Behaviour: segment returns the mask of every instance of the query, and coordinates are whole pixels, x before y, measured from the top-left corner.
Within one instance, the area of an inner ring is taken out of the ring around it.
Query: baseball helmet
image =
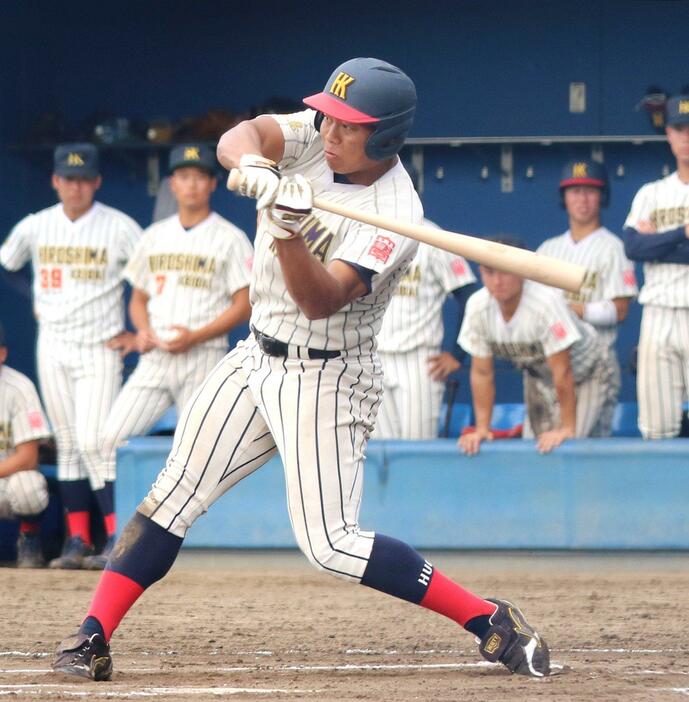
[[[601,192],[601,205],[606,206],[609,202],[609,183],[606,169],[603,165],[595,161],[588,159],[578,159],[567,163],[563,169],[561,178],[559,183],[559,187],[562,205],[564,206],[564,192],[567,187],[578,185],[587,185],[600,188]]]
[[[305,98],[302,102],[321,113],[315,125],[319,126],[323,114],[350,123],[369,125],[374,128],[365,145],[365,155],[374,160],[384,160],[397,154],[402,148],[413,121],[417,100],[416,89],[411,79],[400,69],[384,61],[373,58],[355,58],[343,63],[334,70],[322,92]]]

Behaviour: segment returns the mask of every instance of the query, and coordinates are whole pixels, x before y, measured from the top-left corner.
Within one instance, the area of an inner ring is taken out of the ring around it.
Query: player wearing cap
[[[0,325],[0,519],[19,519],[19,538],[17,544],[17,567],[38,568],[44,565],[40,539],[40,518],[49,501],[47,482],[37,469],[39,440],[48,437],[50,433],[36,389],[30,379],[5,364],[8,354],[4,331]]]
[[[217,154],[225,167],[239,167],[241,191],[258,197],[259,211],[251,291],[253,331],[211,373],[184,410],[166,466],[122,534],[103,573],[88,613],[77,634],[60,643],[53,668],[92,679],[108,679],[113,668],[107,641],[128,609],[147,587],[165,575],[175,559],[189,526],[223,493],[279,452],[284,467],[289,513],[296,541],[314,567],[352,583],[359,583],[444,614],[480,637],[482,654],[520,674],[542,676],[550,673],[547,645],[508,602],[483,600],[452,582],[409,546],[382,534],[362,530],[358,524],[366,444],[374,425],[382,389],[381,367],[375,351],[375,337],[390,297],[416,252],[416,243],[401,236],[312,208],[312,191],[324,198],[418,224],[423,216],[420,202],[397,156],[411,125],[416,105],[415,85],[401,70],[379,59],[357,58],[338,66],[321,93],[304,99],[310,110],[288,115],[265,115],[240,123],[221,138]]]
[[[559,291],[486,266],[480,266],[480,273],[484,288],[475,293],[468,301],[458,343],[472,356],[470,376],[477,431],[459,437],[459,447],[469,455],[477,453],[482,440],[491,440],[490,424],[495,394],[493,358],[502,358],[522,369],[531,381],[525,384],[525,401],[528,427],[525,436],[536,435],[538,451],[548,452],[569,438],[590,436],[599,421],[599,416],[615,386],[610,382],[614,373],[607,346],[590,325],[571,312]],[[519,240],[505,237],[495,241],[516,246],[523,246]]]
[[[227,351],[227,332],[250,317],[248,290],[253,249],[244,232],[210,209],[210,198],[216,187],[216,157],[212,150],[200,143],[175,146],[170,155],[170,185],[178,207],[178,213],[154,224],[145,231],[123,273],[133,288],[129,311],[137,333],[137,347],[141,354],[137,367],[123,387],[110,412],[103,431],[102,458],[98,471],[107,482],[115,481],[116,448],[129,436],[146,432],[172,403],[177,404],[178,416],[193,392]],[[84,568],[103,569],[114,543],[112,536],[101,554],[84,559]]]
[[[625,251],[632,260],[643,261],[644,283],[639,296],[643,309],[638,350],[637,379],[637,394],[639,406],[639,428],[645,439],[675,438],[680,432],[683,401],[689,393],[689,101],[689,94],[670,98],[666,107],[666,135],[676,162],[677,169],[667,177],[644,185],[635,196],[625,224]]]
[[[564,293],[571,310],[580,318],[591,324],[608,347],[614,370],[606,405],[599,415],[599,421],[590,434],[595,437],[610,436],[613,414],[619,393],[620,381],[620,370],[614,346],[617,336],[618,325],[626,318],[631,300],[638,292],[633,263],[624,255],[624,246],[620,238],[601,225],[600,216],[601,206],[607,206],[609,199],[609,186],[607,173],[603,165],[591,160],[582,159],[566,163],[559,183],[561,204],[567,212],[569,227],[565,233],[544,241],[536,251],[540,253],[578,264],[595,273],[594,284],[586,288],[585,294]]]
[[[64,144],[55,148],[52,184],[59,198],[58,204],[26,217],[16,225],[0,249],[0,263],[9,270],[18,270],[28,262],[32,263],[34,308],[39,328],[37,348],[38,372],[42,395],[57,445],[58,475],[62,499],[67,515],[68,538],[62,555],[50,563],[53,568],[79,568],[85,556],[93,554],[89,514],[92,491],[103,515],[106,533],[114,534],[113,486],[96,472],[100,459],[99,441],[104,423],[121,383],[122,363],[120,354],[131,349],[131,335],[124,333],[124,319],[122,271],[141,233],[140,227],[124,213],[95,201],[95,194],[101,184],[97,150],[92,144]]]

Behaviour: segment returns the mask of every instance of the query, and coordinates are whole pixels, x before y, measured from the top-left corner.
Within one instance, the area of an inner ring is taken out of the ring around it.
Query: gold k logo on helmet
[[[342,100],[346,100],[346,96],[347,88],[356,80],[353,76],[341,71],[338,74],[331,86],[329,92],[342,99]]]
[[[199,147],[187,147],[184,151],[184,160],[200,160]]]
[[[84,166],[84,161],[79,153],[72,152],[68,154],[67,163],[70,166]]]
[[[689,100],[681,100],[679,103],[678,108],[678,112],[681,114],[689,114]]]
[[[574,163],[572,170],[572,177],[580,178],[584,178],[588,176],[587,171],[587,164],[582,162]]]

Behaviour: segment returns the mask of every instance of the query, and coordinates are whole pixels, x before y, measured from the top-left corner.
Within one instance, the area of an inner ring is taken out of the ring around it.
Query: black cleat
[[[546,643],[540,636],[526,621],[522,612],[513,604],[505,600],[489,599],[489,601],[497,605],[498,609],[490,618],[491,626],[479,643],[479,651],[486,660],[493,662],[501,662],[513,673],[536,677],[545,677],[551,674],[549,649]]]
[[[49,564],[49,568],[54,569],[81,569],[84,558],[93,555],[94,551],[93,547],[87,544],[78,536],[74,536],[69,539],[65,545],[62,554],[58,557],[51,560]]]
[[[83,557],[81,568],[87,570],[102,570],[105,568],[116,542],[114,535],[107,539],[106,543],[101,553],[94,555],[88,555]]]
[[[90,635],[77,633],[62,641],[59,645],[52,666],[55,671],[75,675],[97,681],[109,680],[112,674],[112,660],[109,646],[102,635],[97,633]]]
[[[40,538],[37,534],[21,533],[17,543],[17,557],[16,566],[19,568],[41,568],[45,567],[45,561],[43,557]]]

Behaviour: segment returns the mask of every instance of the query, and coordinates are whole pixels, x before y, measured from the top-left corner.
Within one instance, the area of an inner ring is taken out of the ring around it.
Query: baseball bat
[[[515,274],[528,279],[574,293],[578,293],[584,288],[592,285],[591,273],[582,266],[530,251],[473,236],[427,226],[398,221],[388,217],[355,209],[317,197],[313,197],[313,207],[399,234],[436,247],[494,269]],[[232,169],[227,184],[229,190],[237,191],[241,177],[237,169]]]

